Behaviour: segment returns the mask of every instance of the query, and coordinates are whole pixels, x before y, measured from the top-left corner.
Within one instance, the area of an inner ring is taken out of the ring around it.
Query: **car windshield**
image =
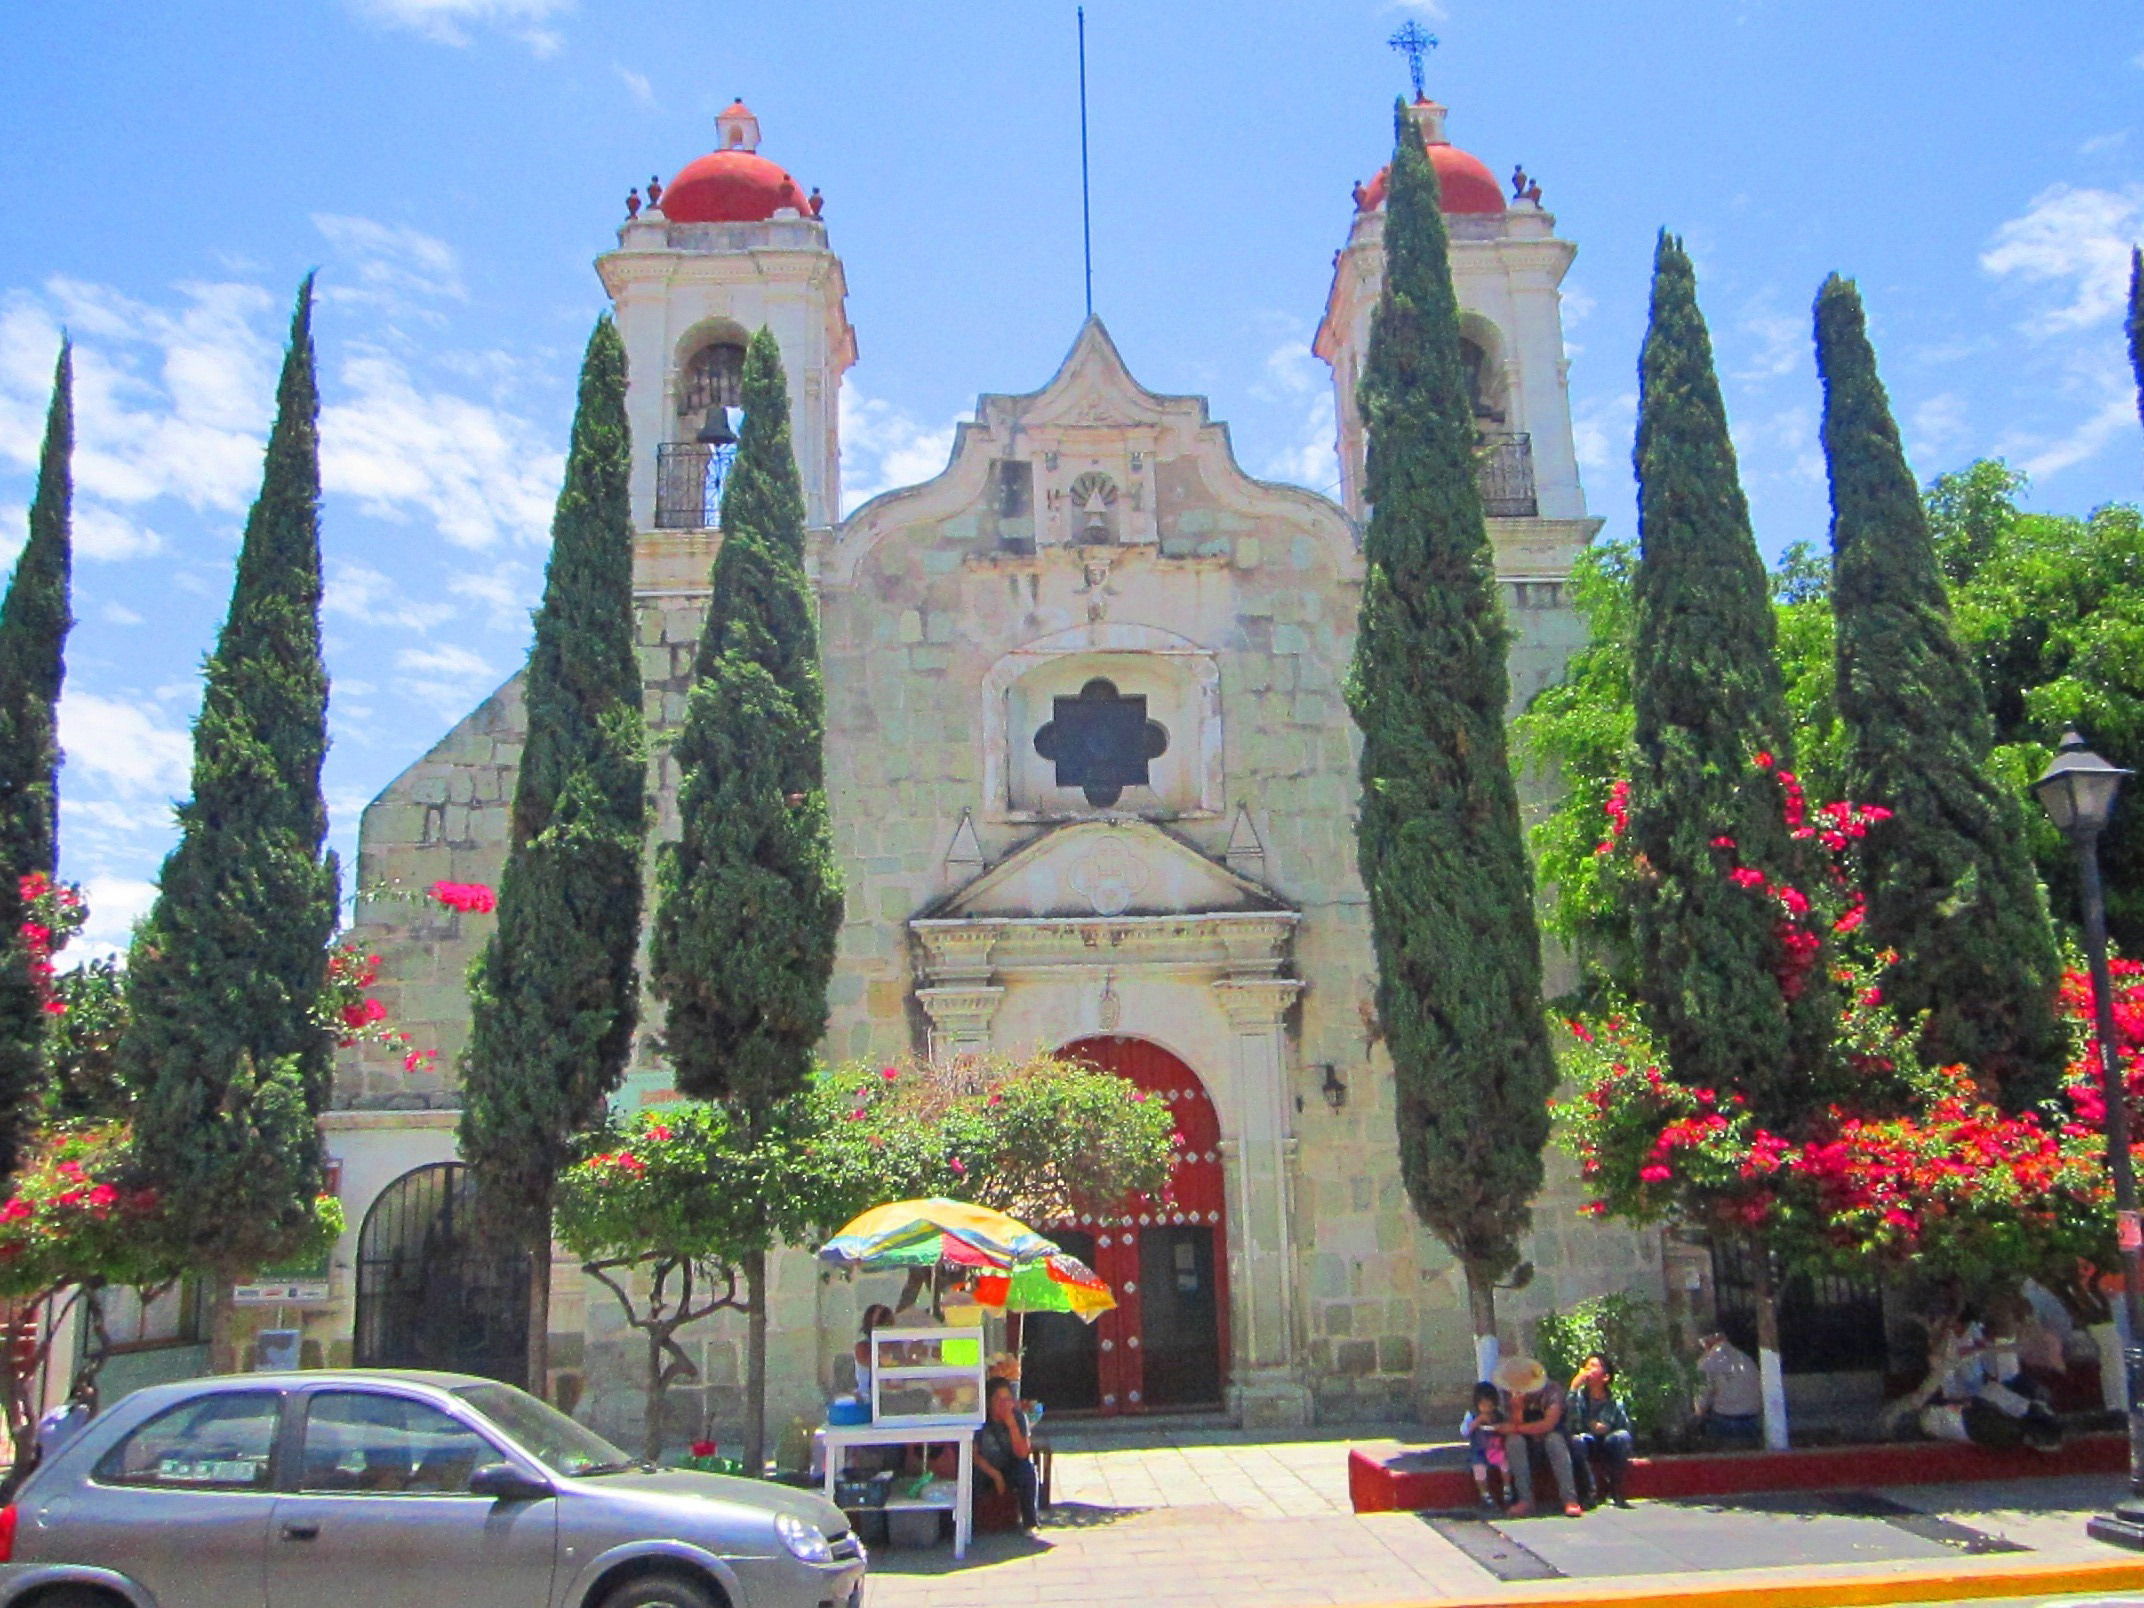
[[[454,1394],[496,1424],[519,1446],[559,1476],[574,1477],[624,1471],[641,1465],[612,1443],[546,1403],[517,1388],[503,1384],[491,1383],[458,1387]]]

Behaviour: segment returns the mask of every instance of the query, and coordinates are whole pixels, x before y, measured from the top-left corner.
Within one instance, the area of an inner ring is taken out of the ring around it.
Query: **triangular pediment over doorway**
[[[1061,827],[1030,843],[947,898],[929,914],[935,920],[1070,918],[1283,911],[1289,908],[1260,885],[1215,862],[1151,824],[1138,821],[1084,822]]]

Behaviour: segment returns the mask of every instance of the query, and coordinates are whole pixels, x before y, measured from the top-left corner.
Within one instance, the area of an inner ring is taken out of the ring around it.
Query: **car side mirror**
[[[553,1489],[548,1482],[531,1477],[510,1463],[499,1462],[480,1467],[470,1476],[469,1491],[475,1495],[489,1497],[501,1502],[519,1502],[539,1500],[554,1495]]]

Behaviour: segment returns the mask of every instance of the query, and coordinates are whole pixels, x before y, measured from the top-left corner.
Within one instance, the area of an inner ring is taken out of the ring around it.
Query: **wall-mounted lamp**
[[[1330,1108],[1336,1112],[1342,1109],[1346,1102],[1348,1091],[1347,1085],[1339,1076],[1333,1063],[1324,1063],[1321,1068],[1323,1075],[1320,1092]]]

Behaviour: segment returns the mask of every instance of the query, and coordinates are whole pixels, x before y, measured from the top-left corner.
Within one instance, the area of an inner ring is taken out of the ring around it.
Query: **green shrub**
[[[1638,1443],[1656,1448],[1677,1443],[1688,1420],[1695,1381],[1692,1365],[1674,1351],[1660,1304],[1628,1293],[1612,1293],[1580,1302],[1566,1313],[1549,1312],[1535,1322],[1535,1352],[1554,1379],[1567,1384],[1587,1355],[1598,1350],[1607,1356],[1616,1370],[1615,1389],[1629,1412]]]

